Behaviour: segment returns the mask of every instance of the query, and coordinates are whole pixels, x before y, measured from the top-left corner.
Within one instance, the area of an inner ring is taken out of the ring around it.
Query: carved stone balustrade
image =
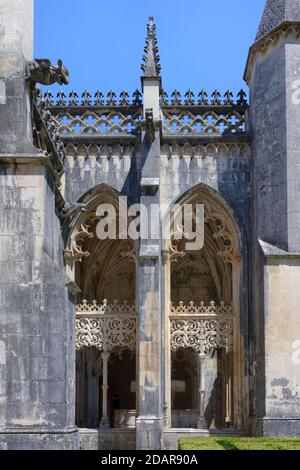
[[[192,348],[197,354],[206,355],[211,351],[215,349],[224,348],[228,352],[232,351],[233,347],[234,324],[233,317],[233,310],[231,305],[225,305],[225,302],[218,305],[213,302],[206,306],[203,302],[198,306],[192,302],[188,305],[184,305],[182,301],[176,306],[171,304],[170,309],[170,328],[171,350],[174,352],[181,348]]]
[[[209,305],[205,305],[202,301],[198,307],[193,301],[186,305],[182,302],[175,306],[171,304],[170,309],[170,348],[173,353],[182,348],[187,348],[192,349],[197,356],[198,360],[199,402],[199,414],[197,427],[200,429],[207,429],[207,423],[205,415],[205,397],[207,392],[206,387],[205,365],[208,354],[217,349],[225,349],[226,355],[233,350],[234,327],[233,310],[231,305],[227,305],[223,302],[219,305],[212,301]],[[229,403],[229,386],[226,389],[226,403]],[[226,380],[228,384],[230,380],[229,368],[226,372]],[[231,417],[228,417],[229,422]]]
[[[70,93],[69,98],[59,93],[55,101],[49,91],[45,95],[45,100],[55,122],[57,130],[65,144],[72,143],[90,144],[107,140],[110,142],[136,142],[137,137],[142,119],[142,94],[137,89],[130,100],[129,95],[125,90],[121,92],[118,99],[115,92],[111,90],[105,99],[102,91],[97,91],[94,97],[87,90],[83,92],[81,100],[76,90]]]
[[[116,348],[121,348],[133,351],[136,349],[136,310],[135,305],[130,305],[125,302],[119,303],[109,304],[106,300],[101,303],[94,302],[90,303],[85,300],[77,306],[76,330],[75,341],[77,350],[81,350],[84,347],[95,347],[101,351],[111,352]]]
[[[161,104],[163,119],[163,132],[164,138],[168,140],[172,137],[178,138],[183,137],[195,138],[215,139],[221,136],[223,141],[227,138],[231,139],[234,137],[239,139],[244,137],[247,138],[246,119],[246,114],[248,106],[245,93],[242,89],[239,93],[236,100],[233,99],[233,93],[229,90],[224,94],[224,98],[221,97],[221,93],[215,89],[210,100],[207,93],[203,89],[199,94],[199,99],[195,99],[195,95],[190,89],[185,93],[185,99],[182,99],[179,90],[174,90],[169,101],[166,92],[162,92],[161,99]]]
[[[100,145],[106,142],[124,144],[135,144],[140,141],[141,130],[143,126],[142,97],[140,91],[136,89],[131,99],[126,91],[122,91],[119,95],[111,90],[105,98],[101,91],[97,91],[94,95],[86,90],[80,99],[79,93],[72,91],[68,97],[62,92],[58,93],[57,98],[53,99],[51,92],[46,92],[44,98],[47,108],[52,115],[57,131],[65,145]],[[185,141],[188,137],[190,141],[200,141],[204,143],[233,141],[248,142],[249,138],[247,131],[246,118],[248,105],[245,93],[242,89],[234,100],[232,91],[228,90],[223,97],[219,91],[215,90],[210,99],[204,89],[200,92],[198,99],[192,90],[188,90],[182,99],[179,91],[175,90],[169,100],[166,92],[162,92],[160,100],[162,123],[162,137],[164,141],[169,143]]]

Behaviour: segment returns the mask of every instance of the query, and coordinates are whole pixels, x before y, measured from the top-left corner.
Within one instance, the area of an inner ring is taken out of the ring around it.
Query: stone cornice
[[[10,427],[1,428],[0,431],[0,435],[13,434],[52,434],[70,434],[77,433],[79,429],[75,426],[70,426],[63,428],[54,428],[36,427],[31,427],[27,426],[29,427],[8,428]]]
[[[44,152],[37,150],[37,153],[0,153],[0,162],[8,164],[40,164],[46,166],[53,177],[55,183],[57,187],[60,187],[60,179],[58,176],[56,169],[53,164],[51,157]]]
[[[296,40],[300,39],[300,22],[283,22],[269,33],[262,37],[257,41],[253,44],[249,51],[246,67],[244,75],[244,79],[249,86],[255,61],[258,54],[266,54],[271,47],[275,47],[282,39],[286,39],[291,33]]]
[[[266,259],[270,260],[275,259],[300,259],[300,253],[290,252],[288,252],[276,246],[259,239],[258,241],[264,255]]]
[[[53,164],[53,161],[50,156],[37,149],[36,153],[10,153],[12,154],[6,153],[4,154],[0,153],[0,164],[24,164],[28,165],[32,164],[39,165],[46,167],[53,179],[54,185],[54,189],[56,205],[60,209],[64,207],[65,203],[63,196],[61,192],[61,183],[60,178],[57,173],[56,169]]]

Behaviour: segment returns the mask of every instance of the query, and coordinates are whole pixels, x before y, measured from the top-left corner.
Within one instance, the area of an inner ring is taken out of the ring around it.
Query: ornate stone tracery
[[[208,354],[219,349],[224,349],[226,352],[226,357],[233,351],[234,341],[234,322],[231,305],[227,305],[223,302],[219,305],[212,301],[207,307],[203,302],[197,307],[192,301],[189,305],[185,305],[181,301],[178,306],[171,305],[170,310],[170,347],[173,354],[181,350],[191,349],[196,355],[198,364],[198,372],[199,414],[197,427],[203,429],[207,429],[207,421],[205,415],[205,397],[207,393],[205,379],[205,370]],[[230,398],[230,386],[226,390],[226,403],[229,403]],[[231,378],[229,370],[226,373],[226,380],[229,382]],[[228,422],[232,421],[229,413],[228,415]]]
[[[135,306],[126,304],[128,303],[111,305],[104,301],[103,304],[99,304],[95,301],[90,304],[85,301],[77,307],[76,332],[75,340],[76,344],[76,349],[80,350],[84,347],[95,347],[101,351],[105,351],[110,352],[116,348],[125,348],[131,351],[135,351],[136,347],[136,315]]]
[[[76,346],[76,350],[80,350],[84,347],[95,347],[100,350],[103,350],[103,338],[104,320],[100,319],[88,318],[83,318],[81,319],[76,319],[76,335],[75,340]]]
[[[89,303],[87,300],[83,300],[83,302],[77,305],[77,314],[78,316],[94,314],[99,315],[115,315],[113,316],[121,315],[125,315],[136,316],[136,308],[135,304],[128,304],[125,300],[123,303],[115,302],[114,304],[110,304],[106,299],[101,304],[95,300]]]
[[[223,113],[222,112],[218,113],[212,110],[208,112],[196,113],[187,110],[183,111],[179,109],[178,111],[165,109],[167,110],[163,110],[163,129],[165,135],[212,135],[216,136],[227,135],[234,135],[242,133],[245,133],[245,116],[244,111],[233,110]]]
[[[171,319],[171,350],[174,352],[181,348],[192,348],[197,354],[206,355],[212,350],[220,348],[225,348],[228,353],[233,349],[233,321],[230,319],[205,319],[195,318],[181,319]]]
[[[109,135],[124,135],[133,134],[140,123],[141,113],[139,109],[133,112],[126,114],[124,112],[116,110],[117,111],[106,110],[104,109],[98,112],[96,111],[88,111],[84,110],[74,115],[67,111],[60,111],[54,118],[59,133],[64,136],[72,135],[91,136],[100,135],[98,136]]]
[[[85,257],[89,256],[90,254],[89,252],[84,250],[83,247],[84,241],[87,239],[93,238],[94,234],[90,230],[90,226],[88,222],[84,224],[80,224],[80,226],[74,231],[73,235],[73,239],[70,250],[66,250],[64,253],[65,262],[77,261],[81,261]]]

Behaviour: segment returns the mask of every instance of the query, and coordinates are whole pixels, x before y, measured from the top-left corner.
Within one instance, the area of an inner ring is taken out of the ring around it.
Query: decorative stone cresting
[[[220,108],[233,107],[248,107],[247,98],[245,91],[241,89],[238,93],[235,100],[232,90],[227,90],[222,97],[220,90],[214,90],[212,93],[210,98],[208,98],[208,94],[205,90],[201,90],[198,95],[198,99],[196,98],[196,94],[190,89],[185,93],[183,99],[179,90],[176,89],[172,92],[170,100],[167,93],[163,90],[160,97],[160,103],[163,108],[188,107],[202,108],[204,110],[208,108],[214,108],[220,111]]]
[[[52,114],[57,130],[66,144],[71,143],[83,143],[88,146],[92,143],[100,145],[103,138],[110,137],[120,141],[137,140],[142,124],[142,108],[141,93],[136,89],[131,100],[126,90],[121,92],[119,98],[113,90],[109,91],[106,100],[102,91],[97,91],[93,98],[91,93],[87,90],[82,93],[82,99],[75,90],[70,93],[69,98],[60,90],[55,101],[50,91],[45,93],[44,100]],[[245,92],[241,89],[235,100],[230,89],[222,96],[218,90],[214,91],[210,99],[204,89],[200,92],[197,100],[192,90],[187,91],[183,100],[179,91],[175,90],[169,100],[166,92],[162,91],[160,102],[162,111],[163,135],[169,139],[173,136],[181,137],[187,135],[191,135],[212,138],[210,137],[229,136],[239,138],[246,135],[245,115],[248,105]],[[151,64],[152,73],[155,73],[156,61],[154,53],[147,59],[146,74]]]
[[[177,306],[171,303],[170,307],[170,311],[171,315],[188,314],[233,314],[233,309],[232,305],[227,305],[222,301],[219,306],[216,302],[212,301],[207,305],[203,302],[200,303],[200,305],[197,305],[193,302],[191,302],[187,305],[181,301]]]
[[[101,304],[95,300],[91,302],[86,301],[88,300],[82,300],[84,301],[76,306],[77,315],[81,315],[79,316],[90,314],[95,315],[93,314],[104,315],[124,315],[137,316],[136,308],[136,304],[128,304],[125,300],[123,303],[115,302],[111,304],[105,299]]]

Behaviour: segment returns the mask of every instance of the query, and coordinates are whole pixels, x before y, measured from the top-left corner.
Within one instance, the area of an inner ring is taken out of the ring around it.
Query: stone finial
[[[265,8],[256,38],[257,40],[269,33],[283,22],[300,22],[300,0],[267,0]]]
[[[160,60],[157,42],[156,27],[153,17],[149,17],[149,22],[147,26],[147,33],[145,50],[145,54],[143,57],[143,63],[141,67],[145,77],[159,77],[161,71]]]

